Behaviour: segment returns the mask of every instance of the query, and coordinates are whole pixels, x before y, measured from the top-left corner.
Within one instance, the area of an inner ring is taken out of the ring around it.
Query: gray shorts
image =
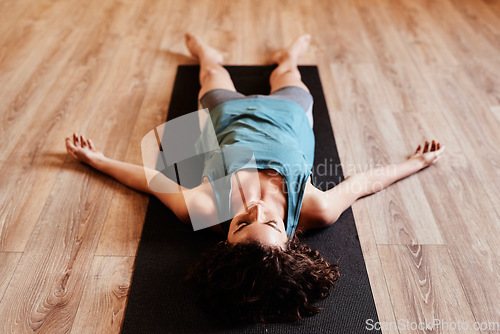
[[[312,108],[313,104],[313,99],[311,94],[302,88],[297,86],[286,86],[275,91],[269,95],[249,95],[247,96],[241,93],[225,89],[214,89],[209,91],[202,96],[200,100],[201,106],[208,109],[210,111],[218,105],[224,102],[240,99],[257,98],[266,98],[286,100],[294,102],[300,105],[305,111],[311,127],[313,126]]]

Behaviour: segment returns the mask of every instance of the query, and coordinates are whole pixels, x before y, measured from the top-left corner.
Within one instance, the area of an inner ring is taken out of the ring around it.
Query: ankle
[[[293,69],[297,68],[297,63],[296,59],[292,58],[287,58],[277,64],[281,69],[285,69],[290,70],[288,69]]]
[[[290,52],[286,51],[285,50],[281,56],[278,62],[278,65],[286,65],[288,64],[292,66],[297,64],[297,57],[293,56]]]

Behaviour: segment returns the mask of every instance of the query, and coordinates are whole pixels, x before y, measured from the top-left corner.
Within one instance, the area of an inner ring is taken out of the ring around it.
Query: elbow
[[[339,216],[333,209],[326,199],[318,205],[316,213],[316,218],[318,227],[328,227],[335,223],[337,220]]]
[[[338,214],[333,214],[335,215],[330,214],[325,217],[323,221],[324,226],[327,227],[332,225],[338,220],[339,216]]]
[[[328,227],[332,225],[337,221],[338,217],[334,217],[330,215],[326,214],[325,215],[321,215],[317,220],[317,227],[320,228],[324,228]]]

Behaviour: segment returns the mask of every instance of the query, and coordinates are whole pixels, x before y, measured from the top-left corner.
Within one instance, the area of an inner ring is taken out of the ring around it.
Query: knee
[[[301,79],[301,75],[299,71],[296,67],[292,67],[284,69],[281,70],[277,70],[273,71],[270,77],[271,80],[283,76],[291,76],[300,80]]]
[[[218,77],[223,76],[226,74],[224,70],[219,69],[215,68],[208,68],[201,73],[201,81],[204,81],[213,79],[214,77]]]

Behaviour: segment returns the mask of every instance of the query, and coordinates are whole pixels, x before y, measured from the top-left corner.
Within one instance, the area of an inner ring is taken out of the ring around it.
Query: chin
[[[265,202],[261,201],[262,200],[259,200],[255,201],[251,201],[247,203],[247,207],[249,208],[255,205],[259,205],[261,207],[265,207]]]

